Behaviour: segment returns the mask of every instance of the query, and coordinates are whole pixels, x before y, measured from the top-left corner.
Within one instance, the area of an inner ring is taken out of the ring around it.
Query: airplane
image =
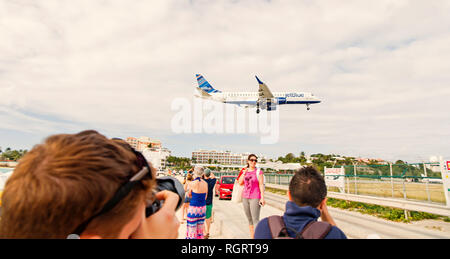
[[[320,103],[320,99],[316,97],[311,93],[299,92],[271,92],[267,86],[256,76],[255,76],[259,86],[258,92],[223,92],[212,87],[212,85],[200,74],[196,74],[198,84],[197,91],[195,94],[196,97],[219,102],[231,104],[235,104],[241,107],[248,108],[256,107],[256,113],[260,113],[260,109],[272,111],[277,109],[277,105],[294,104],[305,104],[308,110],[310,110],[310,105]]]

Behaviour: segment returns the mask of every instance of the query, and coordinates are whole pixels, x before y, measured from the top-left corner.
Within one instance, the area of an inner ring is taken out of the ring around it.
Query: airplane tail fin
[[[261,85],[265,84],[256,76],[255,76],[259,84]]]
[[[198,87],[205,92],[208,93],[208,94],[221,92],[221,91],[214,89],[210,84],[202,75],[198,74],[196,74],[197,81],[198,83]]]
[[[197,89],[199,93],[199,97],[206,98],[210,98],[211,96],[210,94],[206,92],[202,89],[201,88],[197,88]]]

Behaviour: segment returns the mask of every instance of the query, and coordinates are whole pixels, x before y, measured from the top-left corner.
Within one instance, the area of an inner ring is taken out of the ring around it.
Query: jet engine
[[[269,111],[273,111],[277,109],[277,104],[278,104],[276,100],[274,99],[265,99],[267,100],[262,100],[258,101],[259,107],[260,108],[264,110],[265,109]]]

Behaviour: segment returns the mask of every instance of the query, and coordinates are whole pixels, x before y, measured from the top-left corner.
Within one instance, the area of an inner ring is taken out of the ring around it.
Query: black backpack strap
[[[312,221],[307,224],[299,234],[299,237],[303,239],[324,239],[329,232],[330,232],[332,227],[330,223],[322,221]]]
[[[281,237],[289,237],[286,226],[285,224],[282,216],[275,215],[273,216],[268,217],[268,222],[269,228],[271,232],[272,238],[275,239]]]

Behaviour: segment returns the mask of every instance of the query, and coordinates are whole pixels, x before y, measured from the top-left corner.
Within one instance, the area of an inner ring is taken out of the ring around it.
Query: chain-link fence
[[[440,170],[440,165],[437,163],[415,163],[413,164],[397,164],[375,165],[360,165],[344,166],[345,174],[345,193],[356,194],[408,199],[422,201],[441,203],[446,204]],[[330,191],[336,191],[335,188],[330,188]]]
[[[271,174],[265,173],[264,175],[266,183],[281,185],[289,185],[290,181],[292,178],[293,174]],[[214,174],[218,177],[225,175],[234,176],[238,176],[238,172],[221,172],[215,171]]]
[[[346,175],[337,177],[345,177],[345,188],[328,187],[328,191],[349,193],[350,194],[367,195],[381,197],[401,198],[402,199],[422,201],[433,203],[445,204],[446,203],[439,163],[416,163],[412,164],[397,164],[375,165],[357,165],[343,166]],[[294,174],[269,174],[265,173],[265,182],[271,184],[284,185],[288,185]],[[229,175],[238,175],[238,172],[215,172],[216,176]]]

